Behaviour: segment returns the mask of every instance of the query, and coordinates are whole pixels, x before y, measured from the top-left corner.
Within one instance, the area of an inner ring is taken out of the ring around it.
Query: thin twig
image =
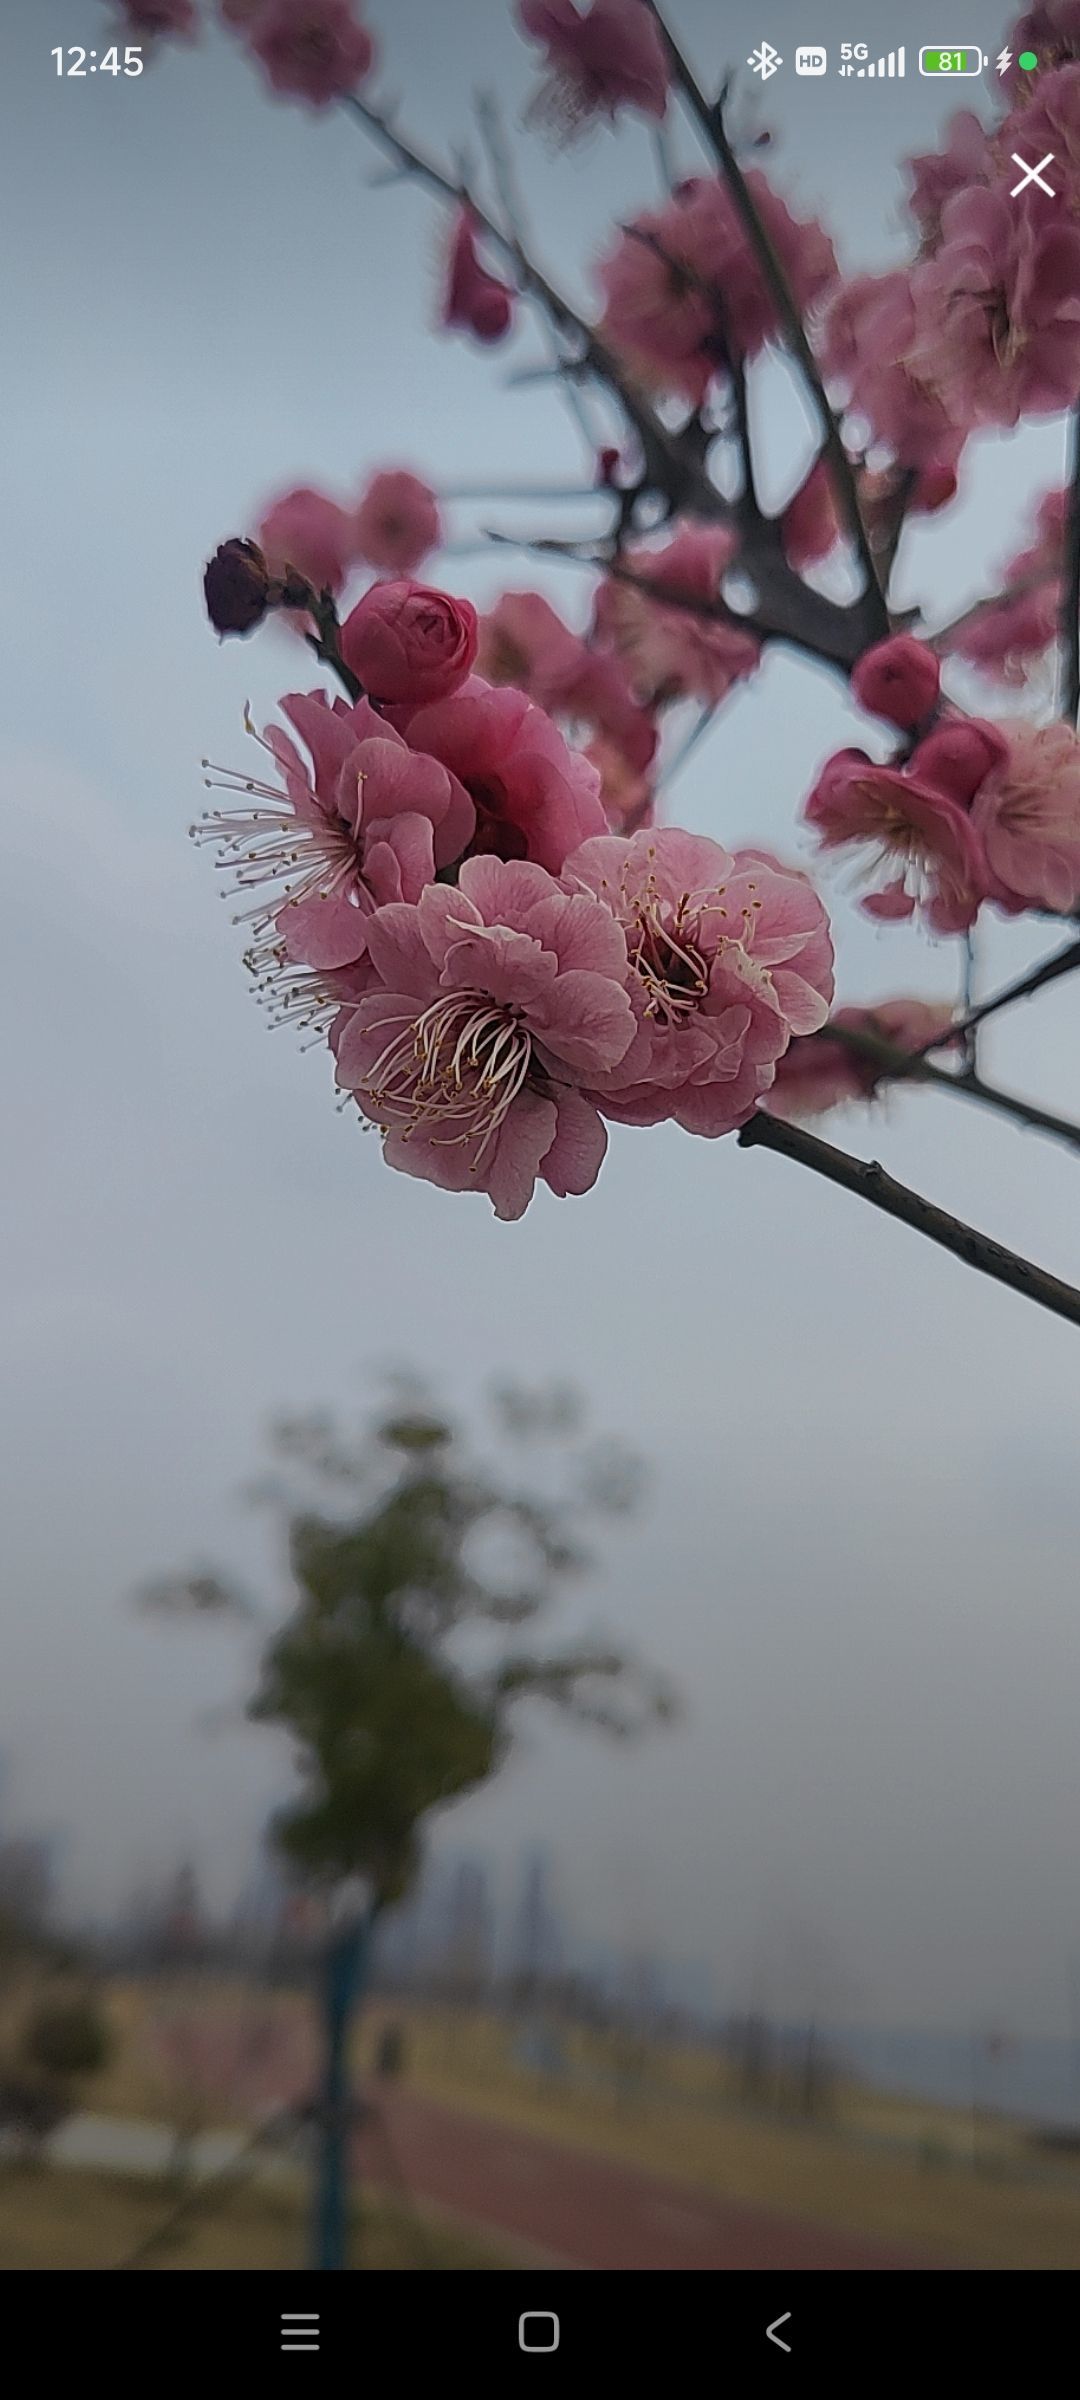
[[[1020,1000],[1024,999],[1080,966],[1080,939],[1076,939],[1025,974],[960,1017],[952,1026],[950,1038],[963,1035],[993,1015]],[[937,1047],[939,1042],[935,1039],[926,1044],[927,1049]]]
[[[475,103],[477,120],[486,151],[492,179],[516,258],[520,262],[527,256],[528,234],[524,208],[514,172],[496,101],[491,94],[478,94]],[[568,363],[562,341],[548,322],[548,339],[553,361],[560,375],[564,397],[594,463],[601,445],[597,432],[591,421],[575,374],[567,372]]]
[[[1042,1132],[1075,1150],[1080,1150],[1080,1125],[1018,1095],[1011,1094],[983,1080],[973,1069],[950,1070],[931,1061],[925,1053],[905,1051],[873,1033],[859,1029],[829,1024],[819,1038],[832,1040],[880,1067],[882,1081],[914,1081],[943,1089],[1003,1115],[1030,1130]],[[938,1037],[936,1045],[943,1047],[953,1037],[950,1032]]]
[[[1072,421],[1072,447],[1065,545],[1065,566],[1061,621],[1062,665],[1062,714],[1074,727],[1080,717],[1080,408],[1076,408]]]
[[[666,45],[674,75],[727,184],[733,202],[770,293],[789,346],[798,363],[807,392],[817,416],[839,506],[864,576],[864,601],[870,641],[882,639],[889,633],[889,613],[860,507],[854,472],[797,304],[782,265],[763,224],[724,126],[722,99],[710,104],[668,26],[658,0],[646,0]]]
[[[462,178],[453,176],[394,129],[386,118],[353,93],[341,103],[406,172],[445,200],[470,209],[478,225],[515,270],[522,288],[542,306],[558,332],[579,344],[580,362],[569,361],[567,372],[578,362],[613,392],[638,437],[649,474],[676,504],[708,519],[725,514],[725,503],[688,447],[663,422],[644,396],[625,379],[615,357],[592,328],[561,294],[525,248],[493,219]]]
[[[341,103],[393,160],[402,173],[416,179],[443,200],[470,208],[480,228],[514,269],[520,286],[545,312],[558,333],[578,354],[563,361],[562,375],[588,374],[611,393],[637,438],[645,465],[641,488],[663,494],[671,510],[707,522],[730,522],[733,510],[709,476],[696,430],[668,428],[598,333],[559,292],[522,243],[505,231],[487,212],[460,176],[451,174],[402,135],[379,113],[354,93]],[[785,560],[779,528],[763,522],[757,531],[746,525],[740,562],[758,592],[763,637],[789,643],[847,675],[868,641],[878,637],[878,619],[868,625],[865,599],[841,604],[808,587]],[[683,605],[679,598],[668,594],[670,605]]]
[[[943,1247],[966,1264],[1073,1324],[1080,1325],[1080,1292],[929,1201],[891,1176],[877,1161],[863,1161],[825,1142],[805,1128],[758,1110],[737,1135],[740,1148],[767,1147],[849,1191]]]

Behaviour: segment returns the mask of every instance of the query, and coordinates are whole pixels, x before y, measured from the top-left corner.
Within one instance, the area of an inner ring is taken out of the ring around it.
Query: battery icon
[[[933,75],[971,77],[981,73],[985,62],[981,48],[972,46],[921,48],[919,54],[919,73],[925,76]]]

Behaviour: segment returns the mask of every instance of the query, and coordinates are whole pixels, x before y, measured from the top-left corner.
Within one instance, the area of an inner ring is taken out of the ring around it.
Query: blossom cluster
[[[610,831],[597,768],[528,693],[475,672],[480,628],[470,603],[408,581],[374,584],[341,626],[341,657],[365,692],[354,703],[319,692],[289,695],[263,741],[272,767],[265,778],[229,777],[230,802],[203,821],[247,901],[251,968],[280,1014],[317,1024],[329,1039],[339,1086],[380,1133],[391,1165],[454,1190],[483,1189],[502,1218],[520,1217],[539,1178],[561,1197],[591,1188],[606,1150],[606,1120],[643,1125],[667,1119],[706,1137],[736,1130],[768,1091],[790,1040],[825,1024],[832,993],[832,947],[825,911],[808,878],[760,851],[731,854],[715,841],[670,828]]]
[[[570,625],[541,590],[507,589],[483,611],[416,577],[447,546],[443,501],[406,467],[381,470],[355,499],[304,487],[285,492],[207,568],[206,601],[220,632],[246,632],[272,607],[334,667],[352,699],[294,692],[265,736],[267,779],[232,778],[232,804],[209,821],[251,902],[251,965],[272,1004],[327,1035],[340,1089],[381,1133],[390,1163],[453,1189],[483,1188],[502,1217],[520,1216],[538,1179],[560,1194],[587,1190],[599,1170],[608,1124],[671,1121],[704,1136],[735,1130],[759,1105],[801,1115],[876,1093],[889,1071],[873,1047],[918,1052],[948,1041],[950,1011],[908,996],[829,1016],[833,957],[826,915],[807,877],[772,858],[658,824],[667,718],[683,706],[707,718],[754,678],[771,635],[838,665],[875,729],[819,766],[800,814],[819,851],[856,860],[865,914],[883,925],[914,920],[936,937],[969,935],[982,909],[1080,916],[1080,741],[1071,723],[970,715],[941,683],[954,659],[1015,690],[1055,651],[1064,615],[1070,495],[1048,491],[1002,573],[1001,590],[932,639],[891,609],[889,578],[906,519],[950,504],[969,438],[1080,405],[1080,0],[1041,0],[1013,33],[1017,57],[1035,50],[1038,74],[1012,66],[984,119],[959,111],[938,150],[906,162],[913,255],[884,273],[845,275],[826,228],[714,142],[715,171],[671,172],[656,203],[630,212],[594,261],[595,321],[579,318],[532,267],[514,225],[447,176],[437,323],[486,349],[509,340],[544,291],[564,371],[597,377],[623,405],[622,447],[599,451],[594,485],[611,503],[585,623]],[[628,114],[656,125],[669,112],[680,61],[645,0],[507,0],[540,69],[525,118],[561,140]],[[318,109],[355,99],[377,55],[357,0],[214,0],[276,94]],[[774,346],[792,349],[829,435],[774,516],[764,510],[754,473],[756,363]],[[880,610],[851,643],[800,641],[800,608],[840,592],[853,564]],[[1013,190],[1016,156],[1054,152],[1056,192]],[[123,0],[165,31],[191,31],[190,0]],[[401,155],[395,125],[360,107]],[[711,471],[724,446],[740,482]],[[674,125],[658,145],[669,163],[680,147]]]
[[[1010,915],[1034,908],[1070,915],[1080,908],[1080,740],[1071,725],[1058,721],[1042,727],[1021,719],[992,724],[940,706],[938,661],[928,646],[909,636],[896,636],[865,654],[851,678],[855,698],[906,736],[900,753],[883,763],[857,747],[835,753],[821,770],[805,805],[805,816],[823,849],[864,852],[873,887],[860,903],[867,915],[892,921],[919,914],[938,935],[966,932],[986,901]]]

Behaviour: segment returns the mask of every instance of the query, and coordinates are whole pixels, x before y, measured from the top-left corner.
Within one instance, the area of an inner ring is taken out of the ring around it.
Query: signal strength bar
[[[906,72],[905,59],[905,47],[901,46],[898,51],[891,51],[885,56],[880,57],[877,62],[855,70],[857,78],[904,77]]]

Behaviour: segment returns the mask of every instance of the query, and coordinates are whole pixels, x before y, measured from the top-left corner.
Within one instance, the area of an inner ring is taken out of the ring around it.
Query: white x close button
[[[1037,166],[1033,166],[1019,154],[1012,153],[1013,162],[1023,170],[1020,181],[1012,188],[1010,196],[1015,198],[1031,185],[1037,185],[1047,196],[1056,197],[1055,187],[1044,179],[1043,171],[1053,160],[1056,154],[1050,152],[1039,161]]]

